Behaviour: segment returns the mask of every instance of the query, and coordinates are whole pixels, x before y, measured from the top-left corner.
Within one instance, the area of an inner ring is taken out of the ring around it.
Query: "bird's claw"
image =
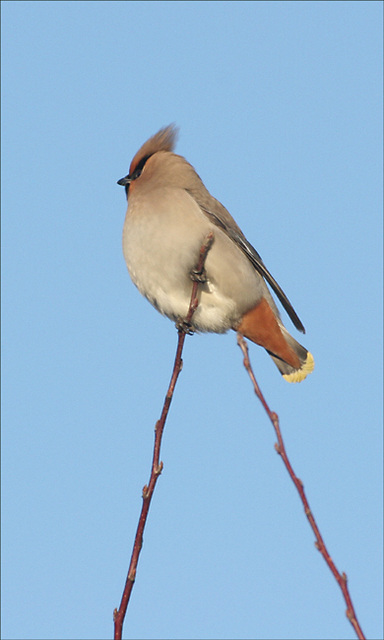
[[[205,284],[207,281],[207,277],[206,272],[204,268],[200,270],[196,269],[192,269],[190,273],[190,278],[191,276],[192,281],[197,282],[200,284]]]
[[[176,322],[176,328],[179,333],[184,333],[188,335],[192,335],[196,332],[192,324],[180,318]]]

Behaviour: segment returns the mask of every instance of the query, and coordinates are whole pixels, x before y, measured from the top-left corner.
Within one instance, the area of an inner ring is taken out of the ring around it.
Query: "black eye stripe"
[[[130,177],[132,181],[138,178],[141,174],[145,164],[149,158],[150,156],[151,155],[147,155],[142,158],[131,175]]]
[[[136,179],[141,175],[142,169],[138,168],[137,167],[133,173],[132,173],[130,177],[131,177],[131,181],[134,181]]]

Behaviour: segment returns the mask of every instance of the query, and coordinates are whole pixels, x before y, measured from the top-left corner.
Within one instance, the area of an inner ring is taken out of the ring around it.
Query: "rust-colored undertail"
[[[295,340],[278,320],[273,310],[264,297],[258,304],[244,315],[236,330],[245,337],[266,349],[278,368],[283,377],[289,382],[301,382],[307,375],[313,371],[314,365],[314,360],[312,354]]]

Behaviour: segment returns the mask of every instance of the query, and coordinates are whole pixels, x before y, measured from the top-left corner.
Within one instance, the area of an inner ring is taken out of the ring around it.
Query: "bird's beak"
[[[117,181],[117,184],[124,187],[129,186],[130,182],[131,184],[131,179],[129,175],[128,175],[123,178]]]

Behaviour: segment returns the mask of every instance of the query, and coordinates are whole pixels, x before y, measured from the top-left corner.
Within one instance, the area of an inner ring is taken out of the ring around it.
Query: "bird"
[[[204,277],[198,288],[198,305],[193,317],[193,331],[202,332],[225,333],[231,329],[265,349],[286,381],[294,383],[302,381],[314,368],[314,357],[286,330],[267,284],[271,287],[297,330],[305,333],[304,327],[286,295],[268,270],[259,254],[249,242],[227,209],[210,194],[192,165],[182,156],[174,153],[179,128],[172,124],[161,129],[144,143],[133,157],[127,175],[118,181],[118,185],[124,186],[128,204],[123,230],[123,253],[131,280],[138,289],[159,312],[177,323],[187,315],[191,298],[192,284],[191,274],[196,266],[201,248],[208,234],[213,233],[214,241],[206,257]]]

